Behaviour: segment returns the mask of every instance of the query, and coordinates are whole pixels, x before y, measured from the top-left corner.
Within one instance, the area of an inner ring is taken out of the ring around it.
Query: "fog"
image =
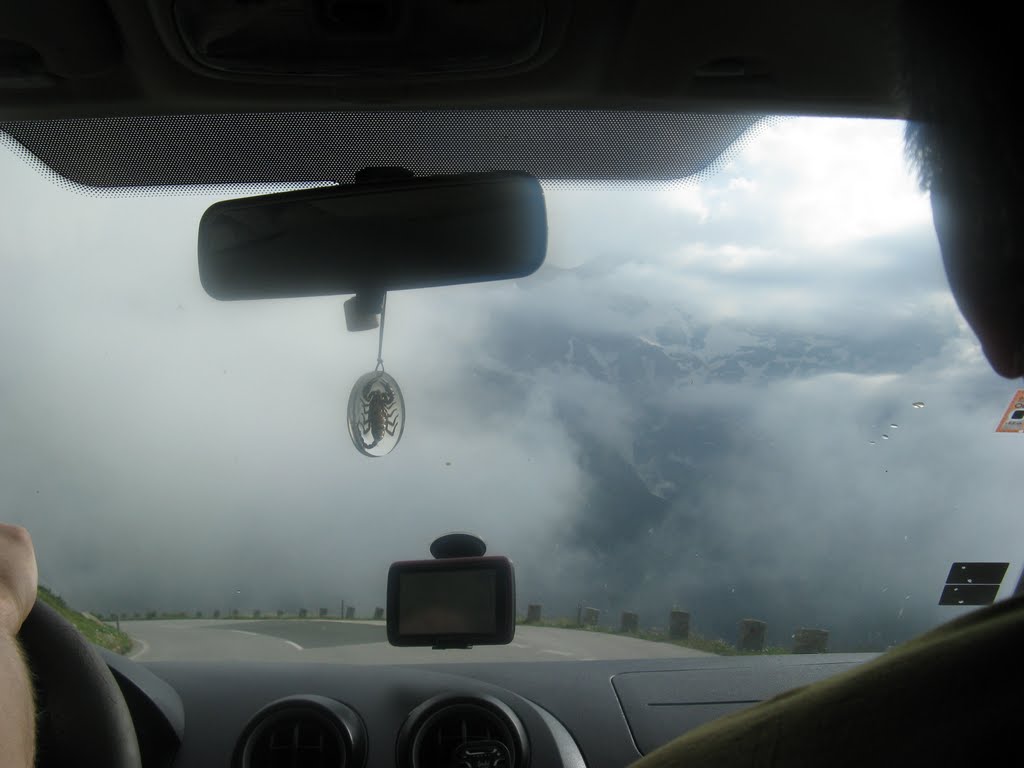
[[[642,625],[662,625],[674,604],[691,610],[697,631],[733,638],[740,617],[767,619],[770,642],[784,644],[798,625],[830,628],[837,648],[883,648],[963,611],[935,605],[953,560],[1011,561],[1001,596],[1009,595],[1022,564],[1018,481],[1024,439],[993,430],[1016,385],[992,374],[948,293],[927,205],[903,160],[900,124],[792,119],[762,129],[708,180],[672,187],[587,188],[549,185],[550,250],[546,267],[525,281],[391,294],[383,361],[403,388],[409,418],[399,447],[384,459],[357,454],[344,425],[349,389],[376,361],[377,332],[346,333],[340,298],[218,304],[202,292],[194,259],[197,219],[218,196],[94,197],[53,185],[9,149],[0,151],[0,270],[0,398],[0,517],[31,529],[44,582],[82,609],[106,612],[337,609],[343,601],[365,614],[382,603],[388,562],[422,556],[436,534],[471,529],[516,562],[520,607],[540,601],[548,614],[574,615],[578,603],[599,607],[609,623],[624,609],[640,610]]]

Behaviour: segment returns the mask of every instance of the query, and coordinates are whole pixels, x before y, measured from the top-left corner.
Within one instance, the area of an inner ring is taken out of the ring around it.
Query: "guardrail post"
[[[794,641],[792,653],[796,654],[819,653],[827,653],[829,632],[827,630],[804,628],[799,628],[794,634]]]
[[[638,630],[638,615],[636,612],[624,611],[621,615],[620,631],[636,633]]]
[[[685,611],[674,609],[670,612],[669,623],[669,635],[670,639],[688,639],[690,628],[690,614]]]
[[[742,651],[764,651],[767,625],[764,621],[753,619],[742,619],[739,624],[739,635],[737,643],[737,648]]]

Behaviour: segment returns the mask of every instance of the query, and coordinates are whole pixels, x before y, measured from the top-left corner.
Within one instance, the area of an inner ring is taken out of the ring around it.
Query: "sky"
[[[930,207],[903,158],[901,123],[789,118],[760,127],[708,178],[682,185],[546,186],[550,251],[542,270],[526,280],[391,294],[388,303],[384,364],[402,387],[408,412],[404,435],[392,455],[371,460],[355,452],[345,425],[349,389],[376,361],[377,332],[346,333],[340,297],[234,303],[210,300],[199,285],[195,248],[198,219],[217,195],[96,197],[52,183],[0,141],[0,351],[0,518],[28,526],[36,543],[42,581],[80,608],[99,611],[294,610],[353,603],[362,614],[383,603],[388,563],[427,555],[431,539],[450,530],[472,530],[516,562],[519,603],[542,602],[549,614],[573,614],[578,603],[597,606],[609,622],[623,609],[640,610],[642,624],[663,625],[670,606],[686,607],[698,631],[730,637],[740,617],[767,619],[770,640],[782,644],[797,625],[829,627],[843,648],[885,647],[963,611],[935,605],[953,560],[1010,561],[1001,597],[1010,592],[1022,566],[1019,477],[1024,439],[993,430],[1017,386],[992,374],[949,294],[931,224]]]

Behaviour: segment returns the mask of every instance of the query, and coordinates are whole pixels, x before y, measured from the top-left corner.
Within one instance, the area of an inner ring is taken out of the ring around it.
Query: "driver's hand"
[[[35,603],[38,585],[38,575],[36,559],[30,535],[27,530],[21,527],[0,523],[0,635],[15,636]]]

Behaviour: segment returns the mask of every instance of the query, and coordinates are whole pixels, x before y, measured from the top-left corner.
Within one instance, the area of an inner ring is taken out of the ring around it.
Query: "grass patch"
[[[44,586],[40,585],[38,589],[38,599],[52,608],[70,623],[90,642],[107,649],[123,655],[129,652],[132,646],[132,640],[128,635],[97,619],[77,611],[68,606],[64,600]]]
[[[723,656],[776,655],[789,655],[789,649],[777,646],[768,646],[762,651],[740,651],[732,644],[720,638],[710,638],[691,631],[687,639],[670,639],[664,631],[654,629],[623,633],[606,626],[582,626],[567,618],[529,622],[517,618],[517,625],[547,627],[627,636],[649,641],[665,643]]]

